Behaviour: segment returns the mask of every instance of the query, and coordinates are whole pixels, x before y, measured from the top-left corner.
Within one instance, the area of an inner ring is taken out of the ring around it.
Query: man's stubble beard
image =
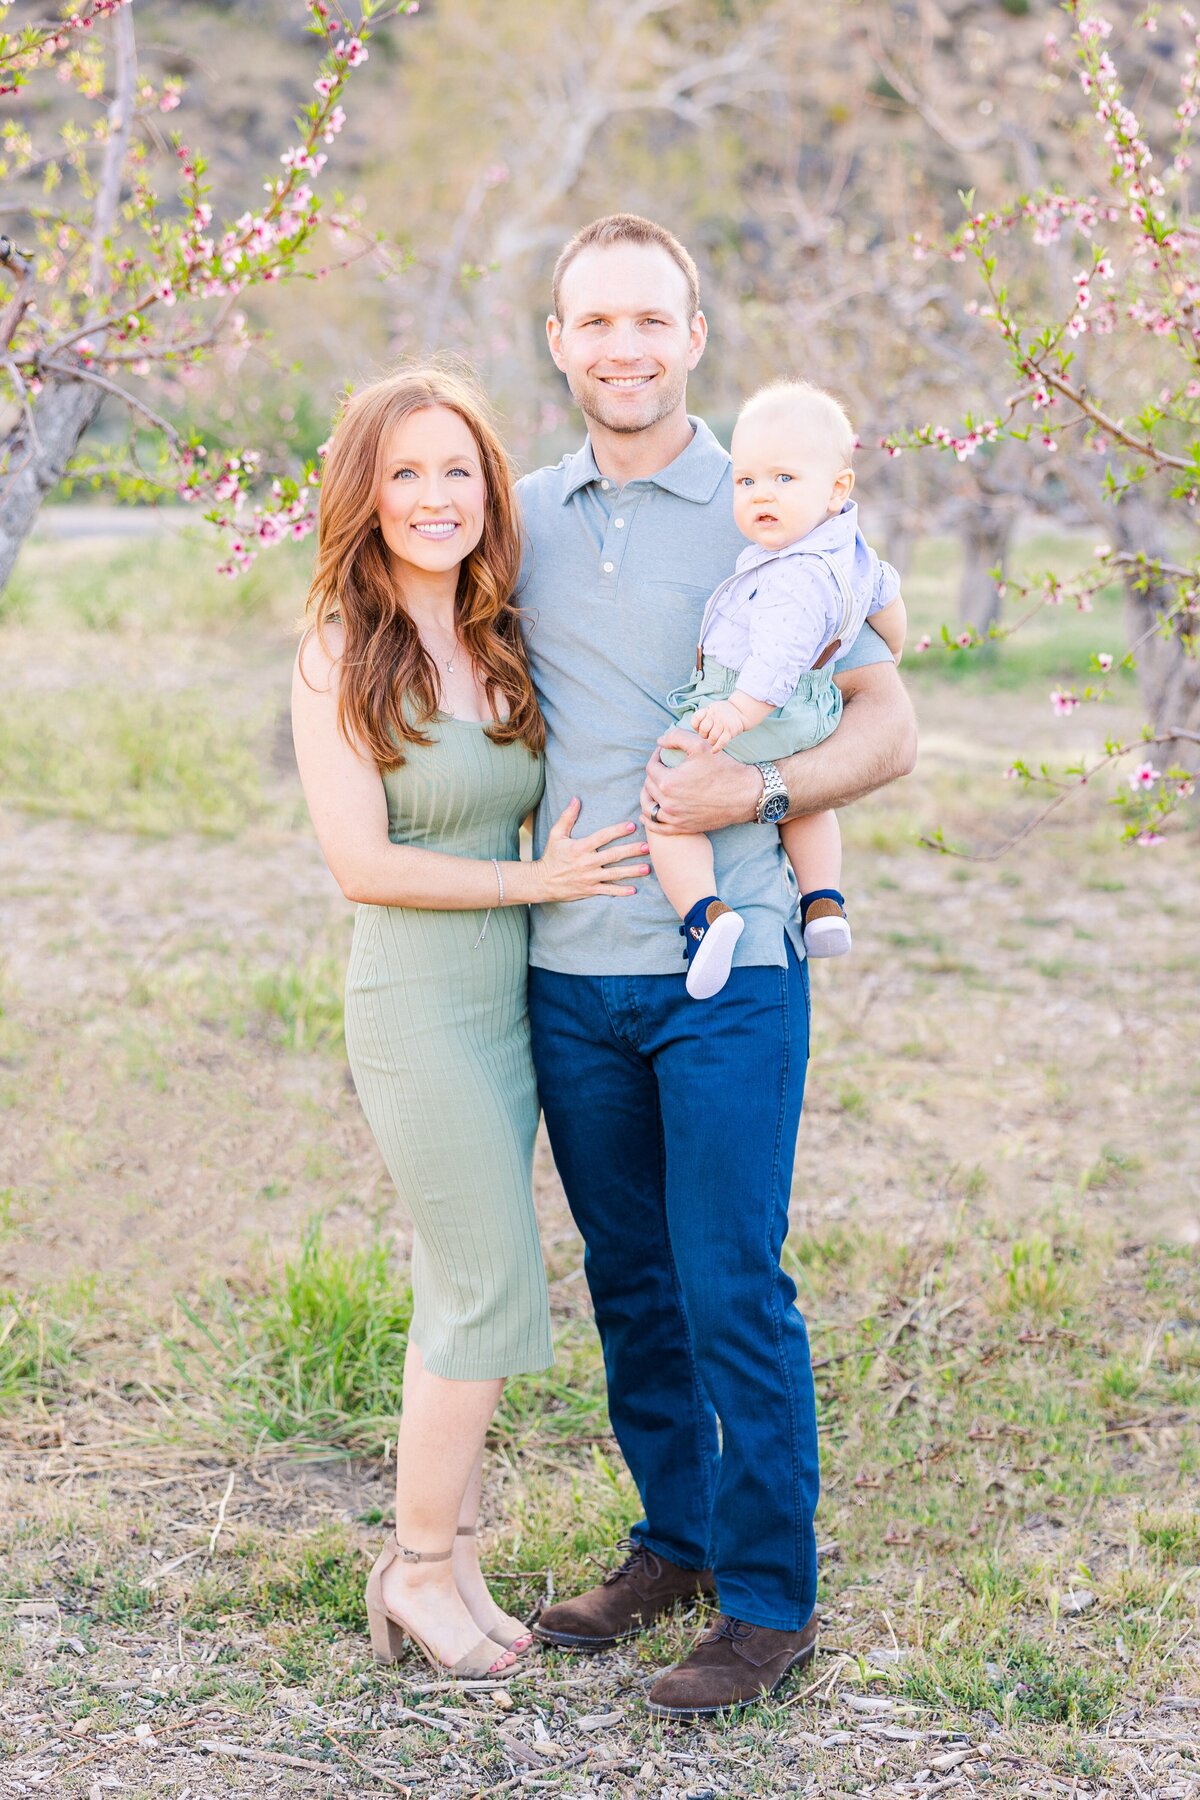
[[[685,394],[687,374],[685,369],[669,389],[665,386],[659,391],[659,403],[652,417],[634,423],[607,417],[599,402],[604,396],[597,393],[595,387],[589,387],[581,393],[572,388],[572,394],[585,418],[616,434],[634,435],[650,429],[674,412]]]

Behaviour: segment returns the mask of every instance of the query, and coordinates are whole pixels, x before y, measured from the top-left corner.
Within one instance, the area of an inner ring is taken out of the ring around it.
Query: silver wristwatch
[[[763,790],[755,810],[755,817],[758,823],[777,825],[786,817],[789,806],[789,798],[786,787],[776,765],[770,761],[756,764],[763,779]]]

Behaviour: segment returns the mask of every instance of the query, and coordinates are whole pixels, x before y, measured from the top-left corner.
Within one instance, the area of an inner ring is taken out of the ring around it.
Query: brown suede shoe
[[[756,1626],[722,1615],[683,1662],[666,1672],[649,1690],[646,1709],[655,1716],[682,1719],[724,1713],[750,1704],[777,1690],[791,1670],[805,1666],[815,1655],[818,1627],[815,1611],[802,1631],[791,1632]]]
[[[600,1651],[639,1633],[679,1602],[716,1595],[711,1571],[696,1571],[677,1566],[630,1539],[623,1539],[620,1546],[630,1550],[623,1564],[609,1572],[599,1586],[571,1599],[544,1609],[534,1626],[535,1636],[551,1646],[579,1651]]]

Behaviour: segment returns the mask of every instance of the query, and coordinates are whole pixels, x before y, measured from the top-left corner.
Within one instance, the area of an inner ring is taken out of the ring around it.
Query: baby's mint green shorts
[[[804,673],[790,699],[757,726],[736,736],[726,748],[729,755],[745,764],[772,761],[814,747],[831,735],[840,720],[843,703],[830,667]],[[738,672],[706,656],[703,671],[695,671],[688,682],[667,695],[667,702],[682,728],[689,729],[693,715],[711,701],[727,699],[737,686]],[[673,767],[684,760],[684,752],[665,748],[661,753],[663,762]]]

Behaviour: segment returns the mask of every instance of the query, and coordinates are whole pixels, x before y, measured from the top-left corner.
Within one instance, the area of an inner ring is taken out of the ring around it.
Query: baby
[[[897,661],[903,648],[906,618],[896,570],[876,557],[858,531],[851,462],[855,439],[847,414],[833,397],[806,381],[771,384],[749,400],[738,417],[732,441],[735,522],[751,544],[738,558],[734,574],[713,593],[705,609],[695,669],[690,680],[667,697],[680,723],[741,762],[763,764],[814,746],[834,732],[843,708],[831,667],[839,647],[849,647],[867,616]],[[708,998],[724,987],[745,921],[716,894],[713,851],[707,836],[666,834],[648,827],[654,870],[665,894],[682,920],[689,995]],[[836,814],[827,811],[781,822],[780,837],[799,885],[803,939],[809,956],[836,956],[851,950],[851,933],[841,892],[841,843]],[[664,750],[663,761],[679,763],[684,753]],[[777,806],[787,806],[781,786]]]

